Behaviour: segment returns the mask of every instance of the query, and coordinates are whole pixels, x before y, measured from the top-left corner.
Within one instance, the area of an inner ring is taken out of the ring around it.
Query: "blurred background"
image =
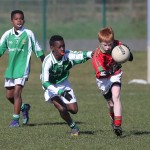
[[[108,0],[0,0],[0,36],[8,29],[12,28],[10,17],[11,11],[15,9],[20,9],[24,11],[25,17],[25,27],[32,30],[35,34],[40,43],[44,49],[49,50],[48,42],[50,37],[54,34],[59,34],[63,36],[65,40],[66,44],[66,48],[75,50],[82,49],[93,50],[98,45],[97,34],[100,28],[107,26],[111,26],[114,30],[115,34],[115,38],[121,40],[129,46],[133,50],[143,50],[147,51],[147,1],[145,0]]]

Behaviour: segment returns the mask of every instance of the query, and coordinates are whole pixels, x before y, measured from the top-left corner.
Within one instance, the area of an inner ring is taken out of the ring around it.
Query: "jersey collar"
[[[53,64],[59,63],[54,56],[51,50],[50,54],[52,59]],[[65,61],[66,59],[66,53],[62,58],[62,60],[60,62],[61,62]]]
[[[24,27],[23,27],[19,30],[17,30],[19,36],[24,30]],[[14,30],[14,26],[12,29],[12,34],[15,34],[16,35]]]

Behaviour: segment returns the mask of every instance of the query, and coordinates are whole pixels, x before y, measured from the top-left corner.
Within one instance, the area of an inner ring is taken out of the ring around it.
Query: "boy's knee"
[[[7,95],[6,94],[6,98],[9,100],[13,100],[14,98],[14,97]]]
[[[6,95],[7,101],[8,99],[10,103],[11,102],[13,105],[14,103],[14,97],[11,97]]]
[[[72,108],[74,109],[71,109],[68,111],[72,114],[77,114],[78,110],[78,108]]]
[[[68,112],[66,108],[65,107],[61,107],[58,109],[60,113],[66,115]]]
[[[79,111],[77,110],[79,109],[75,108],[67,110],[67,108],[63,107],[60,109],[59,110],[60,112],[64,114],[67,112],[70,112],[71,114],[75,114]]]

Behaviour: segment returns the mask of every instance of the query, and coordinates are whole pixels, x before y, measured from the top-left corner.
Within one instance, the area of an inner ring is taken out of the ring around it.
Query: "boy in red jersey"
[[[117,136],[121,136],[122,134],[122,130],[121,126],[122,122],[122,109],[120,97],[121,87],[121,80],[123,72],[121,70],[121,64],[116,63],[112,58],[111,53],[112,50],[115,46],[123,44],[119,41],[114,39],[114,33],[112,29],[113,28],[107,27],[102,29],[98,32],[99,47],[96,49],[94,54],[92,58],[92,62],[96,75],[96,80],[98,87],[101,91],[103,95],[107,102],[108,107],[110,116],[112,121],[112,125],[114,132]],[[133,56],[131,52],[130,51],[130,56],[129,61],[131,61],[133,60]]]

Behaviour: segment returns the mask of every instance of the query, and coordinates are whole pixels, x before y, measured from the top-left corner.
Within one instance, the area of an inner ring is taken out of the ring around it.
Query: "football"
[[[114,61],[120,64],[124,63],[128,61],[130,57],[130,52],[129,48],[124,45],[119,45],[115,47],[114,47],[111,54]]]

